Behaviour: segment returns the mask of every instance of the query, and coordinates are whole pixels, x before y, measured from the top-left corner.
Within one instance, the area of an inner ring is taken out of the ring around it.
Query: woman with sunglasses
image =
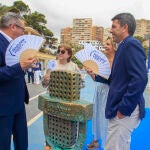
[[[106,118],[105,117],[105,108],[108,94],[109,88],[110,87],[106,84],[102,83],[99,82],[99,76],[94,74],[92,71],[93,70],[87,70],[87,73],[91,76],[93,80],[97,82],[96,85],[97,83],[94,99],[93,111],[92,126],[92,132],[94,136],[94,138],[90,145],[89,143],[87,146],[87,148],[88,150],[92,150],[99,147],[99,139],[103,140],[102,141],[101,144],[101,148],[103,148],[105,144],[107,131],[108,122]],[[111,37],[108,37],[106,41],[105,47],[105,51],[104,52],[108,59],[110,64],[110,67],[112,67],[112,65],[116,49],[116,43],[114,43]]]
[[[57,56],[57,60],[52,60],[48,61],[46,69],[46,74],[44,76],[42,83],[43,87],[47,87],[49,83],[50,79],[50,72],[55,70],[68,71],[72,71],[80,73],[80,69],[78,68],[77,64],[73,63],[71,60],[72,55],[72,51],[71,47],[70,47],[66,45],[61,45],[58,47]]]
[[[57,56],[57,60],[52,60],[48,61],[46,69],[46,74],[44,76],[42,83],[43,87],[47,87],[49,85],[50,79],[50,75],[51,71],[57,70],[66,71],[72,71],[80,73],[80,70],[76,64],[71,61],[72,54],[72,50],[71,47],[70,47],[66,45],[61,45],[58,47]],[[51,150],[51,148],[46,141],[46,145],[45,150]]]

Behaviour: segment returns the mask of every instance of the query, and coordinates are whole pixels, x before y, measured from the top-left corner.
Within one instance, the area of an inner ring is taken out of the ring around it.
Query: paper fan
[[[38,51],[44,42],[45,41],[43,37],[32,35],[25,35],[21,36],[12,41],[9,45],[6,51],[5,57],[6,65],[11,66],[21,61],[24,61],[28,59],[29,58],[35,57]]]
[[[54,71],[56,67],[56,60],[49,60],[47,63],[46,70],[50,69],[50,70]]]
[[[111,70],[109,62],[106,56],[102,52],[98,50],[93,46],[90,44],[86,43],[85,45],[84,43],[84,49],[81,50],[76,53],[75,56],[84,66],[91,69],[94,73],[104,77],[104,78],[108,79],[111,72]]]
[[[82,49],[78,54],[78,51],[75,55],[75,56],[78,60],[82,62],[88,60],[89,60],[89,56],[92,51],[96,49],[96,48],[92,46],[92,45],[88,43],[84,43],[83,46],[84,44],[84,49]]]

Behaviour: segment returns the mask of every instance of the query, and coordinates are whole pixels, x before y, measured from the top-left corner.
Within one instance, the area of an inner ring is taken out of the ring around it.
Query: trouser
[[[27,150],[28,148],[28,139],[27,126],[25,110],[23,110],[18,113],[14,115],[8,116],[0,116],[0,150],[10,150],[11,148],[11,138],[13,134],[14,147],[14,150]]]
[[[35,82],[36,84],[40,84],[40,71],[39,70],[35,71],[35,75],[34,73],[35,77]]]
[[[108,124],[108,129],[107,138],[104,150],[130,150],[131,136],[131,134],[133,131],[139,124],[141,120],[139,118],[139,106],[137,106],[133,113],[132,112],[131,116],[127,116],[122,119],[120,119],[116,116],[115,118],[111,119],[109,119]]]
[[[28,72],[28,83],[30,83],[30,78],[32,81],[33,84],[34,82],[34,73],[32,72]]]
[[[100,139],[102,140],[101,144],[101,148],[104,148],[105,142],[106,144],[106,139],[108,124],[108,119],[105,118],[105,110],[106,104],[109,88],[110,87],[106,84],[101,83],[97,82],[97,86],[95,91],[94,100],[93,110],[92,127],[92,132],[94,136],[94,140],[98,140]]]

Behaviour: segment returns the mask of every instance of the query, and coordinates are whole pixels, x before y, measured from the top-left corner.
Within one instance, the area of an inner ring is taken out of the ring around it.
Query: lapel
[[[1,41],[6,43],[7,41],[9,44],[9,42],[0,32],[0,39],[3,40]]]
[[[3,45],[0,45],[0,48],[1,46],[4,50],[5,53],[7,46],[8,48],[9,42],[0,32],[0,43]]]
[[[0,66],[4,66],[5,64],[5,56],[6,50],[9,44],[9,42],[0,32],[0,53],[1,55]]]
[[[118,64],[119,66],[119,57],[121,54],[121,53],[124,49],[125,44],[129,41],[129,38],[130,40],[132,36],[129,36],[123,40],[118,46],[114,59],[111,72],[112,75],[114,71],[117,66]]]

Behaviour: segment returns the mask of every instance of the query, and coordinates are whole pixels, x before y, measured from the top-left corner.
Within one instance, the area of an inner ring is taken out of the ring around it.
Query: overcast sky
[[[150,20],[150,9],[149,0],[23,0],[23,2],[27,4],[31,10],[33,13],[33,11],[37,11],[45,15],[47,20],[47,27],[53,32],[55,37],[59,38],[60,36],[60,32],[61,28],[70,27],[72,27],[73,19],[74,18],[92,18],[93,20],[93,25],[104,26],[102,27],[107,28],[111,26],[111,18],[115,15],[121,12],[128,12],[132,13],[135,17],[137,19],[142,19],[142,18]],[[15,0],[0,0],[0,3],[7,6],[12,5]]]

